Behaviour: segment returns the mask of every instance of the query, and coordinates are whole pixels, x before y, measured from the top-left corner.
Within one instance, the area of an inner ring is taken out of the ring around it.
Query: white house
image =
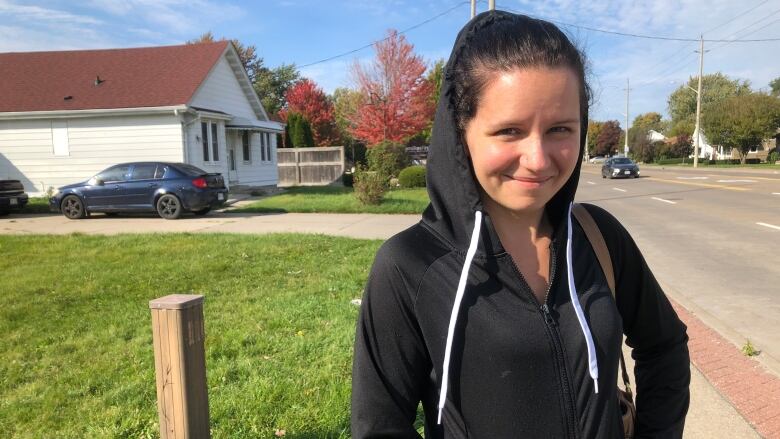
[[[29,193],[41,193],[50,188],[85,180],[110,165],[130,161],[168,161],[189,163],[210,172],[221,172],[230,186],[275,186],[278,181],[276,157],[276,134],[283,132],[284,125],[270,120],[251,84],[232,42],[222,41],[213,43],[124,49],[13,53],[0,53],[0,179],[19,179]]]
[[[654,142],[663,141],[667,139],[662,133],[656,131],[652,129],[648,131],[647,136],[647,140],[651,142]]]

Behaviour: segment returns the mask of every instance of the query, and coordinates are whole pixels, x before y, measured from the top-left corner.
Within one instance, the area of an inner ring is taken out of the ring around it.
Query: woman
[[[582,56],[559,29],[550,23],[494,10],[477,16],[460,32],[447,66],[435,122],[427,170],[430,203],[420,223],[388,240],[378,252],[368,281],[357,328],[353,370],[352,431],[355,438],[419,437],[413,426],[420,401],[425,412],[425,438],[618,438],[624,436],[617,400],[617,370],[623,332],[636,360],[637,437],[681,438],[689,400],[689,362],[686,331],[644,261],[632,239],[615,218],[595,206],[587,207],[605,237],[615,269],[617,300],[613,299],[594,252],[570,211],[580,173],[589,98]]]

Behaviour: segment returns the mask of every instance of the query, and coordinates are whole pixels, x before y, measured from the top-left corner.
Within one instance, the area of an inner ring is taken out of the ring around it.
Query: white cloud
[[[100,24],[101,21],[93,17],[75,14],[65,11],[37,6],[21,5],[5,0],[0,0],[0,15],[6,16],[4,21],[14,22],[37,23],[78,24],[81,25],[89,25]]]

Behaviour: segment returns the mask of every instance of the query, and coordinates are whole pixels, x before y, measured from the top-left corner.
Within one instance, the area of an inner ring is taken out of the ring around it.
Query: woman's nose
[[[545,170],[549,165],[549,157],[545,149],[543,136],[535,135],[531,135],[525,138],[521,150],[520,165],[533,172],[537,172]]]

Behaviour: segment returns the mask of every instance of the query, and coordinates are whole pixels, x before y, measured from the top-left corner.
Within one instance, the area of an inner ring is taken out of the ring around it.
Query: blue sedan
[[[111,215],[134,212],[156,212],[164,219],[178,219],[186,210],[198,215],[206,215],[212,208],[222,206],[229,195],[222,176],[218,173],[208,173],[190,164],[161,162],[139,162],[119,164],[108,168],[86,181],[61,187],[50,199],[50,207],[53,211],[60,212],[70,219],[81,219],[96,211]]]

